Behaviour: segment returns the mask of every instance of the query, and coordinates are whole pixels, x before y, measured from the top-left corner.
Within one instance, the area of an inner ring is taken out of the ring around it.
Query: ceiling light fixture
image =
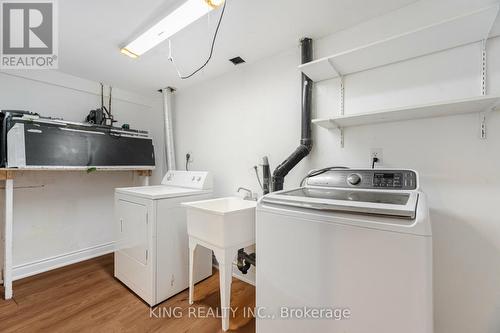
[[[126,55],[130,57],[135,59],[139,57],[137,54],[133,53],[127,49],[126,48],[122,48],[120,51],[121,53]]]
[[[214,9],[219,7],[223,4],[224,0],[204,0],[208,5]]]
[[[188,0],[133,41],[121,49],[121,53],[133,58],[137,58],[157,45],[172,36],[211,11],[221,6],[224,2],[224,0]]]

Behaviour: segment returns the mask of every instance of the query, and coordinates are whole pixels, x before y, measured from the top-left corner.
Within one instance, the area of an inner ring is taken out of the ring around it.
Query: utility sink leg
[[[13,179],[5,179],[5,205],[4,228],[4,247],[3,274],[4,294],[4,298],[7,300],[13,298],[12,279],[12,244],[13,222]]]
[[[195,253],[197,245],[194,241],[190,240],[189,243],[189,303],[191,306],[194,302],[194,268],[195,264],[194,261],[195,257]]]
[[[230,317],[232,312],[230,306],[231,295],[232,273],[232,264],[235,257],[237,253],[237,249],[222,249],[214,252],[217,258],[219,265],[220,292],[221,302],[222,327],[223,331],[227,331],[229,329]]]

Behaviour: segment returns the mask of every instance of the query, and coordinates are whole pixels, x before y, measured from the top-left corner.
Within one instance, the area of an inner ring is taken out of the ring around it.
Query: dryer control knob
[[[350,174],[347,179],[347,182],[352,185],[357,185],[361,182],[361,178],[360,175],[356,174]]]

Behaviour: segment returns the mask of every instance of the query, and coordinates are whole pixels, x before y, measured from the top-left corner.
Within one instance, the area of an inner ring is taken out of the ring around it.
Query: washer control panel
[[[317,176],[308,178],[306,185],[311,186],[334,187],[347,188],[376,189],[407,190],[414,190],[418,188],[417,179],[417,174],[411,170],[400,170],[368,169],[341,169],[339,170],[331,170]]]

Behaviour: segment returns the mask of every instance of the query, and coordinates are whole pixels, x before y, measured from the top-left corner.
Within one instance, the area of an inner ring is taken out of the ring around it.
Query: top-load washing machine
[[[432,274],[432,236],[426,197],[420,190],[417,173],[411,170],[348,170],[332,170],[308,179],[304,187],[272,193],[263,197],[258,204],[256,214],[256,235],[257,273],[256,277],[257,333],[277,332],[424,333],[433,332]]]
[[[212,176],[208,172],[188,171],[169,171],[163,179],[161,185],[123,188],[116,188],[115,193],[115,213],[116,243],[114,275],[151,306],[155,305],[180,292],[188,287],[189,278],[188,274],[189,262],[186,209],[180,204],[187,201],[207,200],[212,197]],[[212,275],[212,256],[210,250],[200,249],[196,252],[195,283]]]

